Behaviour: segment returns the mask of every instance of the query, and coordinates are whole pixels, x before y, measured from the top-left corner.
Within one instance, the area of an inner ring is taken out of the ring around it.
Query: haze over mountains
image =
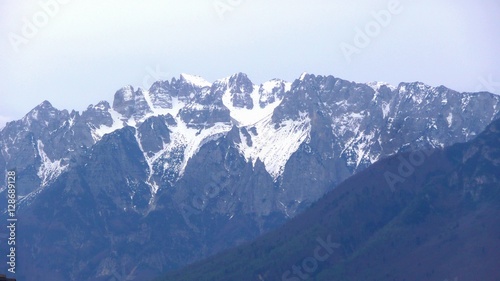
[[[102,101],[83,112],[57,110],[46,100],[20,120],[8,123],[0,133],[0,174],[15,168],[18,174],[19,220],[19,278],[32,281],[46,274],[57,280],[142,280],[182,266],[252,239],[275,228],[305,209],[344,180],[379,160],[394,154],[413,150],[439,148],[474,139],[492,121],[500,118],[500,97],[489,93],[459,93],[442,86],[436,88],[417,82],[393,86],[382,83],[359,84],[330,76],[303,75],[292,83],[276,79],[255,86],[243,72],[210,83],[199,77],[181,73],[179,79],[155,82],[148,91],[127,86],[117,91],[112,104]]]

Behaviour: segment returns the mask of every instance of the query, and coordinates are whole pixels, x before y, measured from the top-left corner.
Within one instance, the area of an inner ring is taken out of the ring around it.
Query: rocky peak
[[[306,72],[303,72],[300,77],[296,80],[295,80],[294,84],[295,82],[299,83],[303,83],[306,82],[306,83],[311,80],[313,80],[317,77],[313,74],[310,74]]]
[[[46,117],[52,117],[59,111],[55,108],[52,105],[49,101],[45,100],[40,104],[30,111],[26,116],[26,117],[31,118],[34,120],[39,120],[37,119],[43,120],[45,116]]]
[[[296,120],[300,118],[301,113],[312,112],[314,107],[318,106],[320,90],[324,83],[323,77],[319,76],[318,77],[308,74],[302,74],[302,76],[294,81],[291,86],[290,94],[285,96],[282,103],[275,109],[273,116],[273,122],[277,123],[287,119]]]
[[[179,80],[183,83],[191,84],[193,87],[198,88],[210,87],[212,84],[200,76],[195,75],[191,75],[183,73],[181,75],[180,73],[180,78]]]
[[[69,114],[67,110],[58,111],[60,110],[54,108],[50,102],[44,101],[33,109],[21,119],[23,126],[28,126],[32,132],[37,132],[45,128],[50,128],[54,129],[58,126],[62,119],[68,118]]]
[[[113,109],[128,118],[133,114],[135,107],[135,95],[134,88],[129,85],[122,88],[115,93],[114,98],[113,105]]]
[[[133,87],[129,85],[119,90],[115,93],[113,104],[113,109],[124,116],[127,119],[134,117],[135,120],[139,120],[147,114],[152,112],[151,109],[146,101],[143,90],[139,88],[136,92]]]
[[[174,90],[175,90],[175,94],[181,102],[188,103],[196,99],[201,93],[204,88],[205,91],[209,87],[202,87],[196,83],[193,83],[186,78],[186,77],[181,75],[179,79],[172,78],[171,85]]]
[[[107,101],[102,101],[95,105],[89,105],[87,109],[83,112],[81,116],[85,124],[91,123],[95,126],[105,125],[106,126],[112,126],[113,120],[109,112],[111,107]]]
[[[254,107],[253,101],[251,95],[254,89],[254,85],[253,84],[246,74],[242,73],[238,73],[231,76],[228,81],[227,88],[231,93],[231,101],[233,106],[238,108],[242,108],[251,109]]]
[[[158,81],[153,83],[149,90],[150,95],[152,104],[155,108],[172,108],[172,97],[177,96],[177,92],[173,89],[171,84],[167,81]]]
[[[44,109],[52,109],[54,108],[50,102],[46,100],[45,100],[35,108]]]
[[[435,90],[437,89],[433,87],[418,81],[414,82],[403,82],[398,85],[398,91],[402,92],[415,93],[423,93]]]
[[[253,90],[253,84],[246,74],[240,72],[240,73],[233,74],[229,79],[228,84],[229,89],[230,89],[235,92],[239,93],[248,92],[252,92]]]
[[[285,92],[289,90],[289,84],[282,80],[278,79],[272,79],[272,80],[265,82],[259,86],[259,107],[263,108],[270,104],[274,103],[283,99]]]
[[[135,120],[138,120],[150,113],[152,113],[152,110],[148,104],[144,95],[148,93],[143,90],[143,89],[139,88],[135,93],[135,109],[134,116]]]

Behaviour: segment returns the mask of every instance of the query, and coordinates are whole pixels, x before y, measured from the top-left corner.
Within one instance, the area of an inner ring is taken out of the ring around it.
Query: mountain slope
[[[491,124],[485,131],[472,141],[443,149],[400,154],[380,161],[344,182],[306,211],[276,230],[252,242],[181,270],[159,280],[316,280],[500,280],[500,227],[498,223],[500,212],[500,120]]]

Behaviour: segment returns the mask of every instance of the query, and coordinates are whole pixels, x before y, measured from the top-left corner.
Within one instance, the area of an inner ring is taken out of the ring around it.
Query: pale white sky
[[[400,0],[397,9],[390,9],[390,0],[360,0],[356,1],[324,0],[141,0],[1,0],[0,6],[0,128],[7,121],[20,118],[43,100],[49,100],[56,108],[81,110],[102,100],[112,101],[115,91],[123,86],[148,87],[156,79],[169,79],[183,72],[202,76],[211,82],[238,72],[245,72],[256,84],[275,78],[292,81],[305,71],[315,74],[330,75],[358,82],[383,81],[395,84],[404,81],[421,81],[434,86],[443,85],[461,91],[488,90],[500,94],[500,35],[500,0],[469,1],[461,0]],[[372,12],[390,16],[377,21]],[[355,52],[347,56],[345,46],[356,48]],[[358,28],[368,37],[368,41],[360,39]]]

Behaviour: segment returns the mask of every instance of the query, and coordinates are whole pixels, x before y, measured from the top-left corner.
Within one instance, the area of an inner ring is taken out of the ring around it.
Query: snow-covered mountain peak
[[[219,87],[223,92],[222,100],[224,105],[229,109],[231,117],[241,126],[248,126],[254,124],[271,115],[276,107],[282,102],[285,92],[290,90],[291,84],[282,80],[275,79],[265,82],[258,86],[253,84],[249,78],[244,73],[239,73],[230,77],[226,80],[219,80]]]
[[[259,88],[259,106],[262,108],[266,107],[270,104],[273,104],[279,101],[280,102],[283,100],[285,93],[290,91],[292,83],[283,80],[277,79],[272,79],[272,80],[262,83]]]
[[[30,111],[25,117],[32,117],[36,120],[39,112],[44,112],[57,111],[57,109],[53,107],[51,103],[49,101],[45,100]]]
[[[53,107],[51,103],[45,100],[34,108],[21,119],[26,126],[30,126],[34,123],[42,125],[42,126],[46,126],[52,121],[62,114],[66,116],[69,113],[65,110],[61,111]]]
[[[252,83],[251,81],[245,73],[239,72],[234,74],[229,77],[229,82],[231,85],[247,83]]]
[[[123,87],[116,92],[115,97],[116,99],[116,94],[120,94],[122,97],[124,101],[132,100],[135,92],[134,87],[130,85],[127,85]]]
[[[375,161],[380,157],[409,143],[395,144],[392,136],[400,131],[411,132],[408,114],[418,115],[424,107],[431,106],[444,115],[430,118],[426,114],[411,120],[419,125],[433,131],[439,128],[460,128],[464,122],[460,117],[465,112],[475,112],[482,100],[475,100],[472,95],[462,95],[443,87],[434,88],[419,82],[399,84],[397,88],[387,83],[379,82],[360,84],[328,76],[317,76],[305,73],[291,83],[276,78],[256,85],[243,73],[237,73],[225,78],[217,80],[212,84],[200,77],[182,73],[179,79],[154,82],[148,91],[128,85],[118,90],[115,94],[112,107],[106,100],[90,106],[83,112],[58,111],[47,100],[35,108],[21,121],[10,124],[2,130],[10,148],[3,151],[5,159],[10,159],[15,152],[11,147],[20,146],[29,155],[41,155],[41,151],[29,151],[37,147],[37,140],[42,140],[44,146],[43,150],[48,156],[45,167],[54,167],[57,160],[68,159],[101,141],[105,135],[130,126],[138,130],[136,137],[152,174],[168,174],[168,181],[172,184],[183,174],[189,159],[193,158],[206,142],[218,139],[234,128],[241,141],[237,143],[237,147],[246,160],[255,164],[260,161],[275,180],[280,177],[289,158],[299,149],[310,151],[307,145],[313,136],[318,136],[318,128],[331,128],[331,136],[319,134],[327,140],[334,139],[343,142],[324,145],[336,148],[335,153],[342,155],[353,170]],[[497,115],[498,98],[485,112],[489,117]],[[475,135],[475,131],[460,132],[466,138]],[[385,140],[391,143],[382,151],[380,147]],[[48,139],[61,139],[55,147]],[[432,141],[432,146],[440,146],[444,141]],[[386,129],[383,133],[377,133],[382,126]],[[377,126],[372,126],[373,120],[377,120]],[[153,179],[149,184],[156,185]],[[39,179],[44,182],[45,176]]]
[[[403,82],[398,85],[398,88],[400,92],[421,92],[434,91],[437,89],[436,88],[426,84],[422,82],[417,81],[415,82]]]
[[[95,105],[92,105],[92,104],[88,106],[87,110],[94,110],[104,112],[102,111],[107,111],[111,108],[110,104],[106,101],[101,101]]]
[[[182,73],[181,75],[180,73],[180,80],[190,84],[196,87],[202,88],[207,87],[211,87],[212,83],[209,82],[200,76],[187,74],[186,73]]]
[[[55,108],[53,106],[49,101],[45,100],[43,102],[39,104],[36,108],[43,109],[51,109]]]
[[[242,108],[251,110],[255,106],[254,99],[252,96],[255,88],[253,83],[244,73],[238,73],[231,76],[226,86],[225,92],[230,94],[231,106],[235,108]]]
[[[299,80],[302,81],[306,78],[306,76],[309,74],[306,72],[304,72],[300,75]]]
[[[376,91],[379,91],[382,86],[384,86],[388,88],[392,91],[397,89],[397,87],[388,83],[379,81],[373,81],[366,84]]]
[[[260,85],[260,91],[263,92],[270,93],[274,91],[282,86],[285,86],[284,90],[287,91],[289,91],[291,86],[291,83],[285,81],[280,79],[272,79],[270,80],[265,82]]]
[[[296,85],[306,86],[306,84],[314,83],[315,82],[311,80],[314,79],[317,77],[323,77],[319,75],[317,76],[313,75],[315,74],[310,74],[306,72],[303,72],[298,79],[295,79],[292,84],[292,88]],[[325,76],[324,78],[326,78]]]

